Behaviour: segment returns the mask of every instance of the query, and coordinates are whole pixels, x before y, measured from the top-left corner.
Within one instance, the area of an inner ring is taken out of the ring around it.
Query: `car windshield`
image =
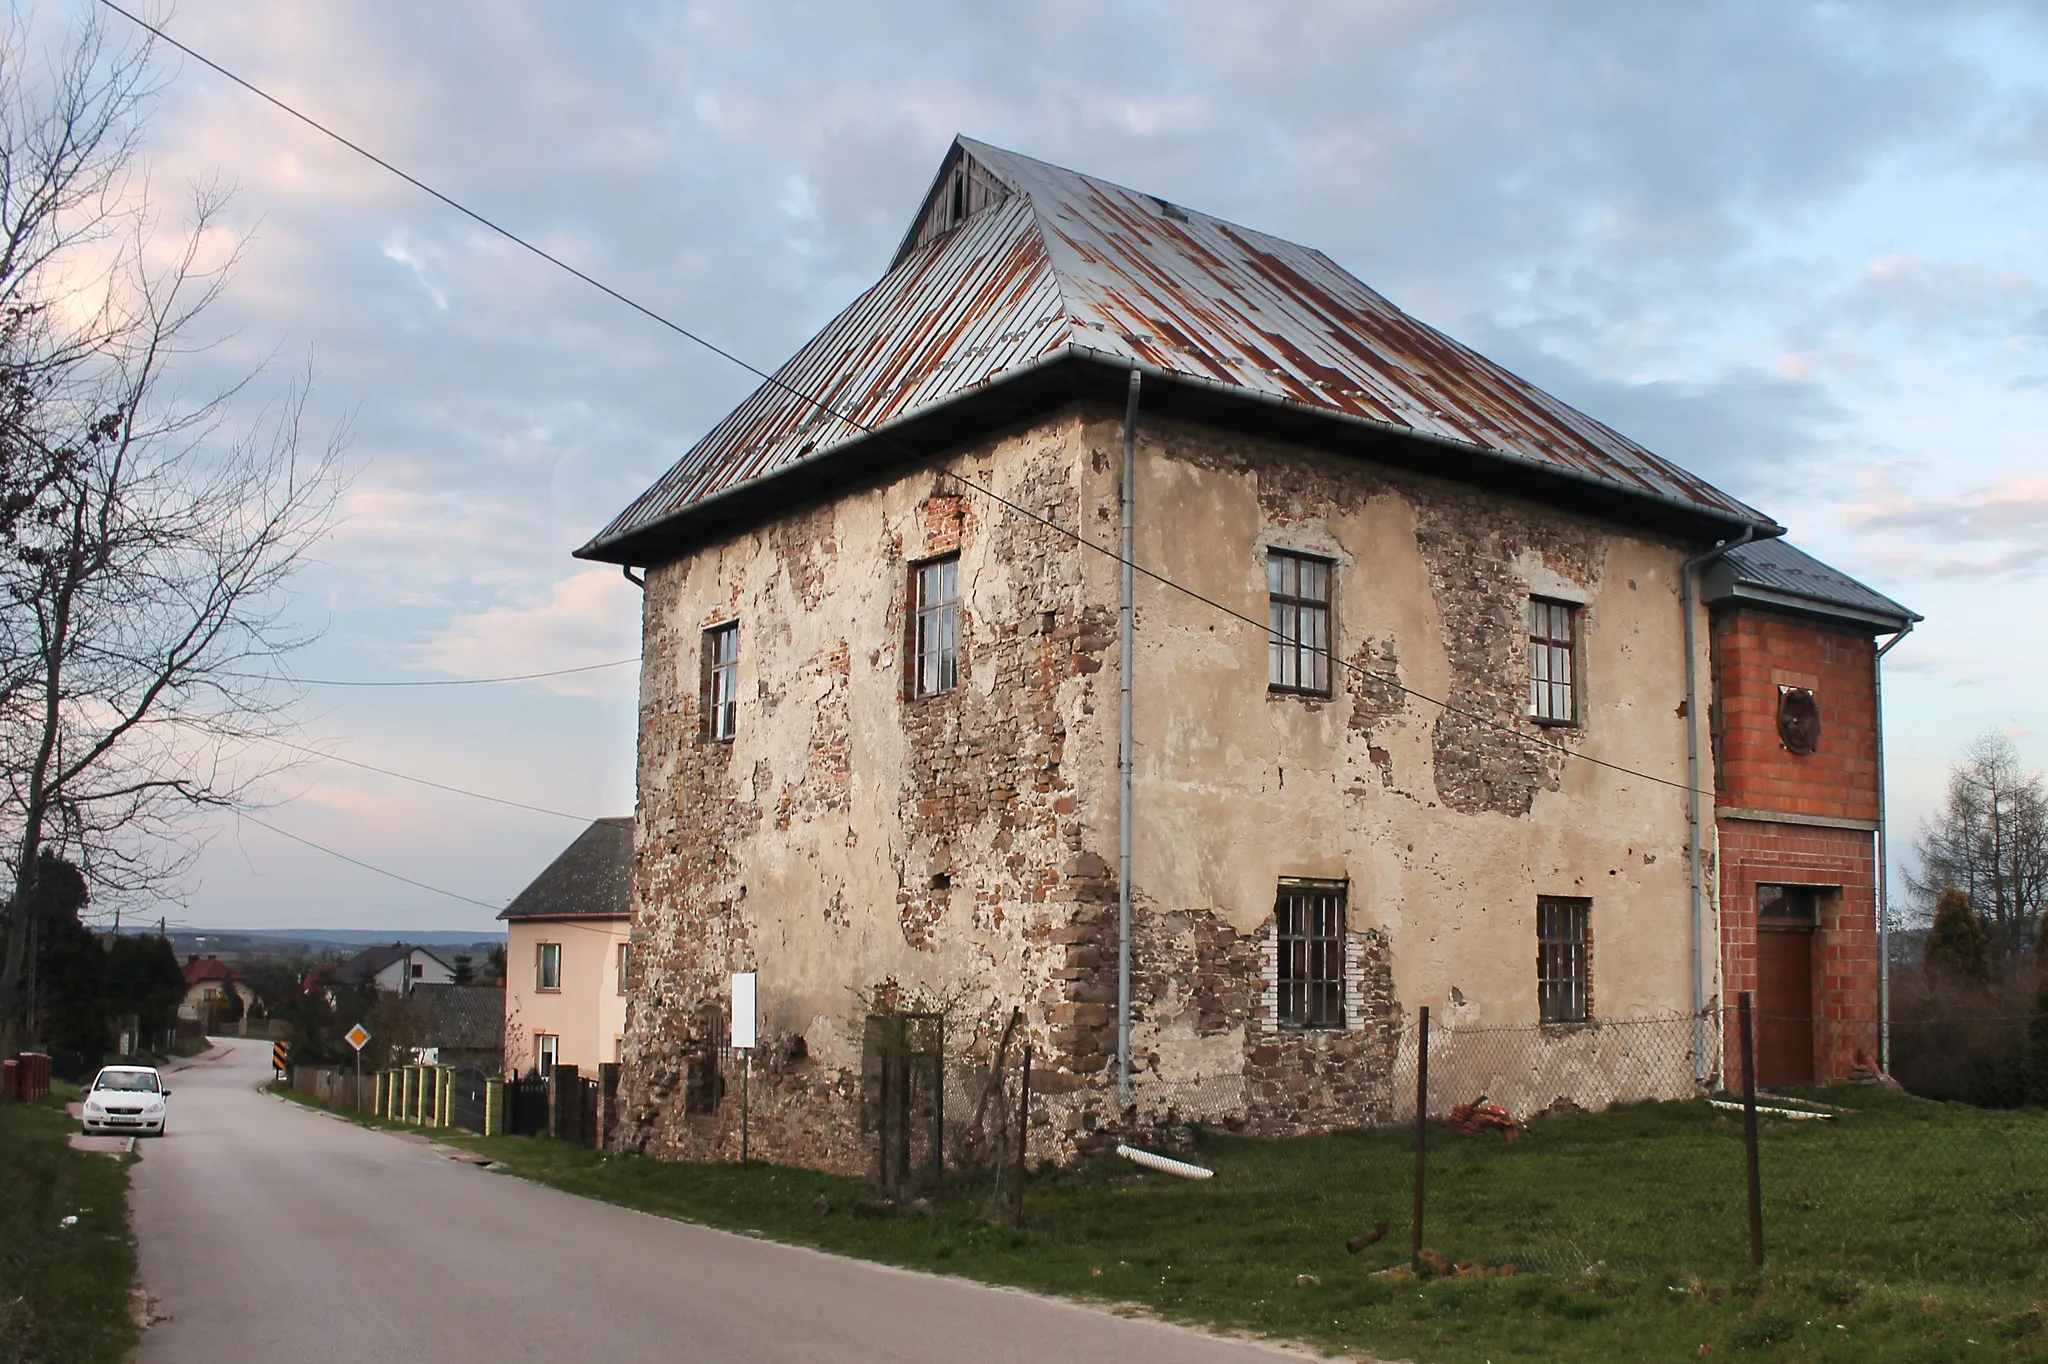
[[[97,1090],[155,1092],[159,1090],[158,1076],[152,1072],[105,1071],[99,1075],[93,1087]]]

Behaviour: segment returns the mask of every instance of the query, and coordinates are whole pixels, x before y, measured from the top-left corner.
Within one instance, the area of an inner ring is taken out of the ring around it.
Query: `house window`
[[[631,951],[631,943],[621,942],[617,944],[616,959],[617,994],[626,995]]]
[[[1590,1019],[1590,899],[1540,896],[1538,902],[1538,982],[1540,1017],[1543,1023],[1578,1023]]]
[[[416,979],[420,979],[424,977],[424,966],[420,963],[413,963],[411,966],[411,976]]]
[[[1531,597],[1529,608],[1529,716],[1540,723],[1575,724],[1575,649],[1578,608],[1572,604]]]
[[[559,1047],[559,1035],[541,1033],[535,1035],[535,1069],[543,1079],[550,1075],[556,1063]]]
[[[915,619],[913,697],[923,698],[952,690],[958,684],[960,631],[957,582],[958,560],[956,556],[921,565],[914,568],[914,605]]]
[[[1331,610],[1333,567],[1328,561],[1270,549],[1266,554],[1269,598],[1269,687],[1271,691],[1326,696],[1330,694]]]
[[[736,735],[737,707],[737,661],[738,623],[733,622],[705,631],[702,642],[703,678],[702,707],[706,734],[715,741],[730,742]]]
[[[1761,884],[1757,887],[1758,927],[1797,930],[1817,928],[1819,921],[1820,887],[1805,885]]]
[[[541,943],[537,945],[536,966],[536,990],[552,992],[561,990],[561,945],[557,943]]]
[[[1285,1028],[1336,1029],[1344,1027],[1344,940],[1347,885],[1341,882],[1282,882],[1276,905],[1278,1023]]]

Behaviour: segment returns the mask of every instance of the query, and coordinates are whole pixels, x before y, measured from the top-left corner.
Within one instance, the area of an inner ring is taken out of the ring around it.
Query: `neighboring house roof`
[[[1736,602],[1824,618],[1882,632],[1900,631],[1923,617],[1779,538],[1740,545],[1706,567],[1702,575],[1702,599],[1711,605]]]
[[[486,986],[424,983],[414,985],[410,998],[424,1009],[427,1045],[451,1048],[496,1050],[502,1047],[504,1031],[504,989],[499,986]]]
[[[336,967],[330,979],[343,984],[365,984],[383,970],[412,953],[431,958],[445,968],[448,964],[426,949],[403,943],[372,946]]]
[[[577,554],[618,563],[654,562],[712,534],[1076,396],[1121,400],[1129,369],[1144,370],[1143,407],[1357,451],[1447,477],[1470,479],[1713,538],[1747,525],[1768,536],[1780,530],[1769,518],[1403,312],[1320,252],[1041,161],[957,138],[890,271],[801,349]]]
[[[633,818],[615,817],[596,820],[496,916],[501,919],[623,918],[629,917],[633,861]]]
[[[188,987],[212,981],[238,980],[242,975],[215,956],[209,956],[190,958],[184,966],[184,980]]]

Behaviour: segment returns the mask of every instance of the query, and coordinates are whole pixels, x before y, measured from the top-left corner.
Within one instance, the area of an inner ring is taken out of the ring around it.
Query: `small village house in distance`
[[[384,994],[408,995],[417,984],[445,984],[454,982],[454,968],[439,956],[419,946],[398,942],[372,946],[341,963],[327,978],[330,984],[350,986],[369,986]]]
[[[751,1140],[769,1159],[863,1170],[862,1000],[920,991],[961,1001],[952,1046],[983,1055],[1018,1008],[1052,1121],[1031,1140],[1055,1158],[1151,1120],[1194,1085],[1215,1099],[1209,1117],[1278,1135],[1385,1121],[1417,1007],[1452,1025],[1528,1028],[1543,1092],[1493,1095],[1514,1104],[1633,1099],[1601,1058],[1608,1023],[1673,1017],[1689,1051],[1658,1087],[1672,1096],[1729,1074],[1716,1012],[1740,989],[1775,990],[1785,1064],[1831,1079],[1875,1057],[1876,636],[1904,630],[1912,613],[1784,545],[1777,522],[1404,313],[1321,253],[1163,199],[962,138],[947,153],[884,274],[578,553],[646,574],[621,1139],[643,1151],[692,1159],[737,1154],[738,1096],[718,1083],[731,972],[758,973]],[[1127,534],[1142,573],[1126,578],[1115,552]]]
[[[507,1074],[548,1073],[557,1062],[574,1065],[592,1075],[599,1064],[616,1061],[625,1027],[629,959],[628,934],[633,863],[633,819],[623,817],[596,820],[498,915],[508,925],[502,1061]]]
[[[178,1017],[188,1020],[210,1021],[214,1017],[216,1001],[223,993],[232,992],[239,998],[241,1009],[236,1012],[239,1017],[258,1001],[255,992],[239,972],[213,955],[188,955],[183,968],[185,991],[178,1008]]]

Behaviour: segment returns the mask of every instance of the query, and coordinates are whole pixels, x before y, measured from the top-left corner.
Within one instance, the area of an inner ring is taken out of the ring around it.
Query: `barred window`
[[[1331,612],[1333,565],[1325,560],[1274,550],[1267,550],[1267,572],[1269,596],[1269,690],[1327,696],[1331,691]]]
[[[733,622],[705,631],[702,644],[703,670],[703,710],[706,732],[714,741],[731,741],[736,735],[737,705],[737,666],[738,622]]]
[[[960,631],[957,583],[958,558],[953,556],[914,568],[915,649],[912,696],[928,697],[952,690],[958,684]]]
[[[1344,1027],[1344,945],[1347,885],[1342,882],[1282,882],[1278,895],[1275,914],[1277,959],[1278,1023],[1285,1028],[1336,1029]]]
[[[1568,603],[1531,598],[1529,608],[1529,716],[1543,723],[1575,723],[1575,642],[1578,608]]]
[[[1543,1023],[1570,1023],[1586,1021],[1590,1016],[1590,899],[1539,896],[1537,911],[1539,948],[1538,975],[1540,1018]]]

